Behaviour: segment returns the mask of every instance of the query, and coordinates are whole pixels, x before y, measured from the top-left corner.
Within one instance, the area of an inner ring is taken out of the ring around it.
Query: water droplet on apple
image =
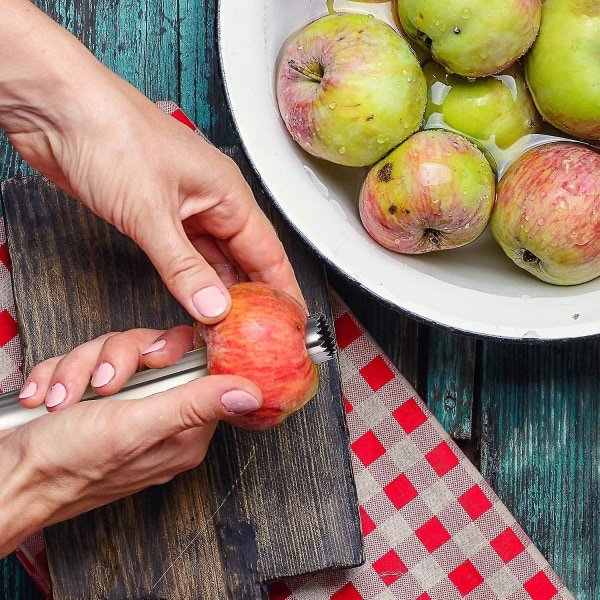
[[[332,110],[336,108],[337,104],[334,102],[333,102],[328,105],[331,110],[332,108]]]
[[[534,330],[530,330],[526,332],[525,332],[522,337],[523,338],[527,339],[527,338],[531,339],[535,339],[539,338],[539,334],[535,331]]]
[[[562,161],[562,165],[565,173],[568,174],[570,170],[571,162],[571,160],[567,159],[566,159]]]
[[[577,182],[570,181],[568,182],[563,183],[562,188],[564,189],[572,195],[576,195],[579,193],[580,189],[580,184]]]
[[[440,200],[438,199],[440,198],[434,198],[433,200],[432,198],[432,203],[434,204],[438,204]]]
[[[303,47],[305,46],[301,45],[297,47],[297,50],[302,50],[305,48]]]
[[[559,202],[559,208],[564,209],[562,210],[567,210],[569,209],[569,205],[564,198],[561,198]]]
[[[462,10],[461,9],[460,15],[461,19],[466,20],[470,19],[472,15],[470,9],[466,8]]]
[[[346,148],[343,146],[339,148],[338,151],[340,154],[344,154],[346,152]]]
[[[541,219],[538,219],[537,224],[540,226],[542,226],[544,223],[545,222],[543,218],[539,218]]]
[[[464,227],[465,229],[469,229],[470,227],[470,223],[466,223]]]
[[[380,135],[377,137],[377,141],[379,144],[383,144],[386,140],[387,139],[384,135]]]

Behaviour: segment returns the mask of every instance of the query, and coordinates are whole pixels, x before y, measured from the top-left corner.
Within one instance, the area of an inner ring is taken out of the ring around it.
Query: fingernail
[[[144,351],[143,350],[142,355],[144,355],[157,351],[161,349],[166,345],[167,341],[164,339],[161,339],[157,340],[150,346]]]
[[[221,398],[222,404],[227,412],[236,415],[242,415],[257,410],[260,406],[258,400],[250,394],[241,390],[231,390],[223,394]]]
[[[98,366],[93,376],[91,383],[92,387],[97,388],[102,387],[108,384],[113,378],[115,374],[115,369],[110,363],[106,362],[101,362]]]
[[[67,393],[66,389],[64,385],[60,383],[55,383],[51,388],[45,402],[46,406],[50,408],[57,406],[65,400]]]
[[[215,286],[209,286],[196,292],[193,297],[193,303],[198,312],[205,317],[213,318],[222,314],[227,309],[227,300],[220,289]]]
[[[37,385],[34,381],[30,381],[22,388],[19,395],[19,399],[26,399],[32,397],[36,393],[37,389]]]

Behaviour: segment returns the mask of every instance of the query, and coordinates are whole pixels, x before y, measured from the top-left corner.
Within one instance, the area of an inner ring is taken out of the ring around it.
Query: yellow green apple
[[[391,0],[398,3],[398,14],[403,27],[409,36],[420,43],[425,48],[429,48],[434,59],[443,65],[448,71],[469,77],[478,77],[498,73],[517,61],[530,47],[538,34],[541,16],[541,4],[539,0]]]
[[[334,163],[350,166],[372,165],[420,127],[426,103],[426,83],[420,64],[406,41],[388,24],[370,15],[354,13],[337,13],[315,20],[289,41],[283,51],[277,76],[276,91],[280,114],[293,139],[306,151],[315,156]]]
[[[600,2],[596,0],[545,0],[542,9],[542,22],[539,35],[533,46],[524,59],[526,79],[536,104],[543,117],[558,129],[577,137],[588,139],[600,139]]]
[[[469,243],[481,234],[489,220],[494,201],[495,181],[490,165],[480,150],[462,135],[446,130],[420,130],[371,168],[361,189],[359,200],[359,213],[366,230],[380,245],[397,252],[409,254],[420,254],[459,247]]]
[[[522,67],[517,63],[498,74],[472,80],[455,74],[449,74],[438,62],[430,61],[423,66],[428,85],[428,98],[425,116],[425,125],[445,125],[466,135],[479,143],[504,150],[526,135],[539,132],[542,124],[542,120],[533,102],[525,82]]]

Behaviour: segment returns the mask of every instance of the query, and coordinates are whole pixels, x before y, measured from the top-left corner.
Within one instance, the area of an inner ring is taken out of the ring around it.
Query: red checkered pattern
[[[304,576],[273,584],[270,591],[272,600],[470,600],[565,600],[573,597],[489,486],[448,435],[409,385],[336,295],[332,292],[332,303],[347,416],[365,547],[365,565],[354,569]],[[0,383],[4,392],[22,385],[21,358],[5,241],[4,225],[0,218]],[[16,553],[47,599],[51,599],[48,571],[42,535],[40,531],[26,541]],[[170,102],[160,102],[162,109],[199,133],[195,126],[176,105]]]
[[[556,600],[573,598],[566,588],[481,475],[466,458],[414,391],[339,298],[332,292],[332,303],[347,416],[365,547],[365,564],[358,568],[295,578],[278,583],[271,588],[271,600],[461,600]]]

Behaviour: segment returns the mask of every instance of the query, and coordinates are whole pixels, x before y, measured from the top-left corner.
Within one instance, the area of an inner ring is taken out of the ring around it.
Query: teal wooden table
[[[578,600],[600,599],[600,515],[599,478],[600,418],[598,373],[600,340],[532,345],[480,340],[419,323],[372,299],[337,273],[329,271],[331,283],[481,471]],[[134,0],[37,0],[38,5],[85,43],[99,59],[154,100],[171,99],[177,102],[218,147],[235,145],[237,140],[229,118],[219,76],[215,34],[216,0],[154,0],[145,3]],[[31,600],[41,598],[13,555],[0,563],[0,599]],[[0,180],[31,173],[4,138],[0,138]]]

